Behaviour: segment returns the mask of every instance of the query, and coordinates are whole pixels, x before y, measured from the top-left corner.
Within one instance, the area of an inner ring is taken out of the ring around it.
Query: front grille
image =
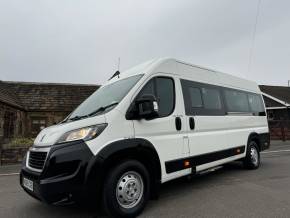
[[[39,170],[42,170],[44,166],[47,154],[47,152],[42,152],[30,151],[29,154],[29,159],[28,161],[29,167]]]

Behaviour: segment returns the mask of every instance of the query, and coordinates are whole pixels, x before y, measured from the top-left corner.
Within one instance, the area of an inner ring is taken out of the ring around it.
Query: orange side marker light
[[[189,167],[190,166],[190,162],[187,160],[185,161],[184,162],[184,167]]]

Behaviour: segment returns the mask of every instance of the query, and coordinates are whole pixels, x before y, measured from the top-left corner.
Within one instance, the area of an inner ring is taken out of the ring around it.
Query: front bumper
[[[93,156],[90,150],[84,141],[75,141],[52,146],[49,151],[43,168],[39,173],[29,168],[25,157],[20,174],[20,183],[22,187],[28,194],[37,199],[49,203],[55,203],[67,198],[76,198],[85,197],[88,193],[87,187],[85,184],[86,171],[88,167],[89,163]],[[23,177],[33,181],[33,192],[23,186]]]

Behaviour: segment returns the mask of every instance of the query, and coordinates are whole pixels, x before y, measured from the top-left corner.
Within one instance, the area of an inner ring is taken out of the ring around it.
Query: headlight
[[[102,132],[107,126],[107,124],[98,124],[100,125],[91,126],[78,129],[70,131],[64,134],[58,139],[57,143],[69,142],[70,141],[82,140],[87,141],[95,138],[102,133]]]

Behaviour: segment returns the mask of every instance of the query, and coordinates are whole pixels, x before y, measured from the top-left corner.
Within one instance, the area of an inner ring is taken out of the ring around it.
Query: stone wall
[[[28,146],[19,146],[21,147],[13,148],[6,148],[0,149],[0,165],[4,165],[11,164],[21,163],[28,149]]]

